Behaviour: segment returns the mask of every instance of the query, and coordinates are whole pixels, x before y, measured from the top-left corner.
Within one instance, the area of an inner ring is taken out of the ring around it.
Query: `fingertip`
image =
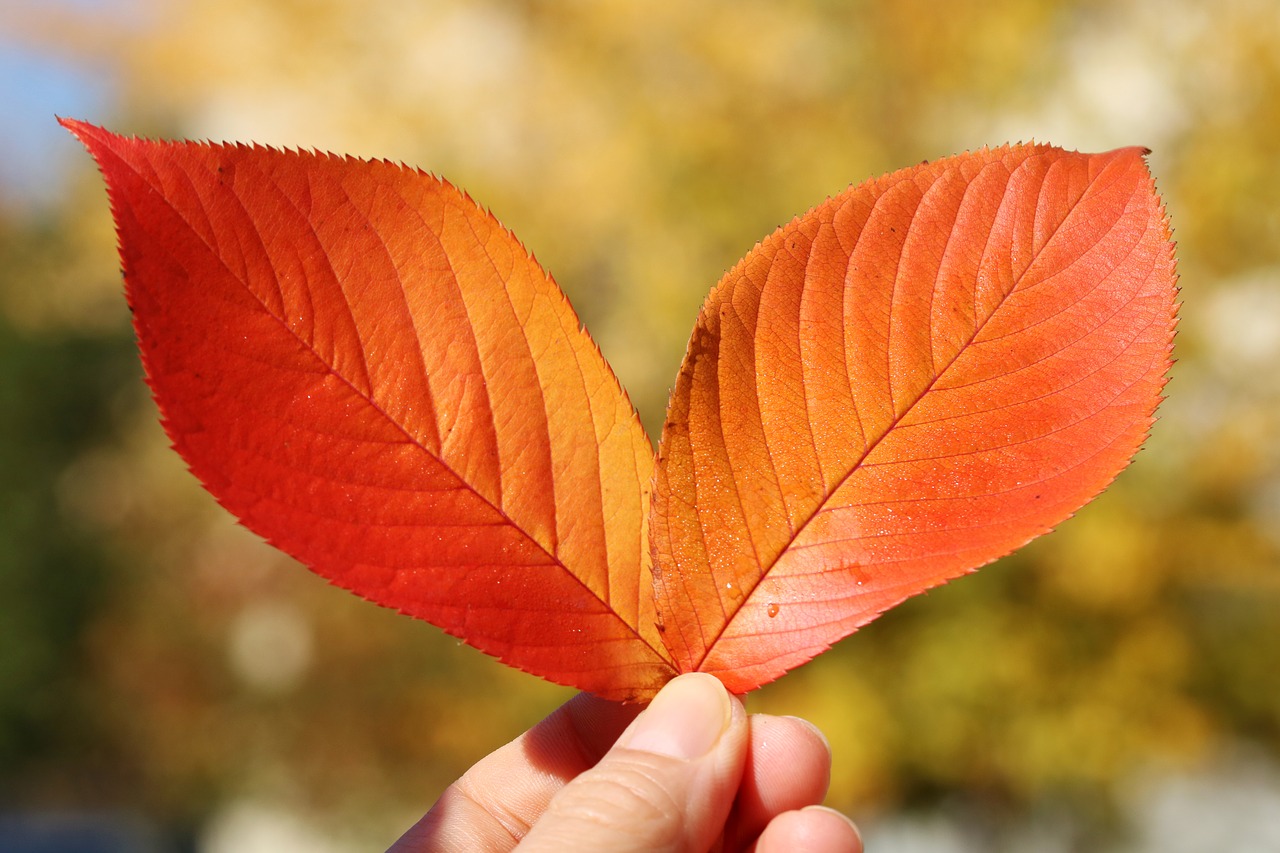
[[[542,817],[525,838],[521,849],[557,851],[576,849],[623,851],[707,850],[723,830],[741,780],[748,748],[749,724],[743,705],[714,677],[695,673],[673,678],[638,715],[599,762],[569,783],[552,799]]]
[[[719,680],[705,673],[687,673],[674,678],[663,687],[650,704],[621,735],[617,743],[620,747],[663,755],[684,760],[696,760],[712,751],[735,723],[739,724],[746,718],[741,702],[731,696]]]
[[[727,850],[756,837],[778,815],[822,802],[830,780],[831,756],[829,745],[820,731],[810,723],[796,717],[755,714],[750,717],[750,741],[747,761],[731,819],[726,828]]]
[[[814,824],[815,829],[822,827],[834,837],[840,838],[843,844],[849,846],[838,848],[842,850],[848,849],[851,853],[863,853],[863,843],[861,834],[855,822],[842,812],[823,805],[813,805],[801,810],[808,820]]]
[[[819,743],[829,759],[832,755],[831,746],[825,734],[813,723],[805,719],[798,717],[789,715],[785,715],[779,718],[793,723],[798,724],[812,736],[813,740]]]
[[[776,817],[765,829],[756,843],[755,853],[791,853],[800,849],[812,853],[863,853],[863,843],[856,825],[845,815],[828,807],[815,805],[784,813]]]

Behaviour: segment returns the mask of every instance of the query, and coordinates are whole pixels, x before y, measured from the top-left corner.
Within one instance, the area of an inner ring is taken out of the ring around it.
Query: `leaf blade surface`
[[[1084,156],[1043,146],[1016,146],[940,160],[853,187],[766,238],[724,278],[703,307],[676,385],[659,449],[651,527],[664,640],[680,668],[713,672],[742,693],[802,663],[906,598],[997,558],[1052,528],[1097,494],[1126,465],[1147,434],[1167,373],[1174,324],[1176,277],[1167,222],[1139,149]]]
[[[653,451],[614,376],[554,282],[494,218],[443,180],[392,164],[252,147],[129,140],[83,123],[63,121],[88,146],[106,177],[119,233],[128,296],[147,374],[173,444],[213,495],[251,529],[341,587],[428,621],[521,669],[612,698],[642,698],[670,677],[673,668],[653,625],[653,602],[645,530]]]

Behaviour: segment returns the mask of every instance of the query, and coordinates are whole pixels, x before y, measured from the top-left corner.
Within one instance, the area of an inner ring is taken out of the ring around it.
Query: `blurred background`
[[[1269,0],[981,0],[866,2],[448,2],[353,0],[5,0],[0,14],[0,850],[75,852],[369,851],[389,845],[465,767],[544,716],[571,693],[503,667],[436,631],[333,589],[234,524],[168,451],[134,353],[105,192],[88,156],[53,121],[61,113],[134,134],[254,141],[400,160],[445,175],[492,209],[559,279],[655,434],[698,307],[712,283],[762,236],[827,196],[874,174],[986,144],[1033,139],[1087,151],[1144,144],[1176,229],[1184,303],[1170,394],[1146,450],[1110,490],[1051,535],[984,571],[901,606],[821,658],[750,697],[751,709],[806,716],[829,734],[836,758],[829,803],[855,816],[879,853],[1280,851],[1280,81],[1280,7]]]

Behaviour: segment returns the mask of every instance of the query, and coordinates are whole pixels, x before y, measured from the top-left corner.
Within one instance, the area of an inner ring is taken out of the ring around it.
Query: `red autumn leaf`
[[[652,447],[615,378],[557,286],[498,221],[446,182],[393,165],[246,147],[129,140],[79,122],[64,122],[92,151],[108,183],[119,235],[128,295],[147,375],[175,447],[212,494],[250,528],[339,586],[428,621],[521,669],[620,699],[652,693],[675,672],[654,628],[652,585],[644,526],[652,467]]]
[[[769,237],[728,274],[706,303],[677,383],[655,470],[650,445],[616,380],[556,286],[498,222],[444,181],[398,166],[269,149],[126,139],[82,123],[64,122],[91,150],[109,183],[128,291],[147,374],[175,446],[215,497],[254,530],[340,586],[430,622],[517,667],[612,698],[644,699],[678,671],[708,670],[743,692],[800,664],[897,602],[1003,554],[1059,522],[1107,485],[1146,436],[1169,362],[1175,280],[1169,230],[1138,150],[1091,156],[1026,145],[952,158],[856,186]]]
[[[1018,146],[949,158],[872,180],[826,202],[768,237],[724,277],[701,311],[672,399],[659,453],[651,523],[665,641],[680,669],[714,672],[734,691],[745,692],[808,660],[897,603],[1010,552],[1060,522],[1101,491],[1129,461],[1147,435],[1168,369],[1174,322],[1175,271],[1169,229],[1139,148],[1086,156],[1044,146]]]

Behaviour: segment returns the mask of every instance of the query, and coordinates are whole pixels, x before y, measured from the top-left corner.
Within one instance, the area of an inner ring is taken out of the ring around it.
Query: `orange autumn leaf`
[[[210,492],[251,529],[341,587],[434,624],[516,667],[608,696],[632,698],[652,693],[675,672],[656,632],[644,522],[652,467],[652,447],[611,371],[558,288],[509,232],[471,200],[440,179],[393,165],[251,147],[129,140],[79,122],[66,122],[90,149],[107,178],[119,235],[128,296],[147,376],[175,447]]]
[[[1091,156],[1023,145],[941,160],[854,187],[769,236],[723,279],[704,306],[674,392],[657,459],[623,391],[556,285],[493,217],[441,179],[391,164],[253,147],[127,139],[80,122],[63,121],[91,150],[109,184],[129,297],[147,375],[174,445],[212,494],[250,528],[342,587],[430,622],[516,667],[614,699],[645,699],[678,671],[706,670],[742,693],[805,661],[897,602],[1006,553],[1072,514],[1123,469],[1147,433],[1168,366],[1174,319],[1175,276],[1168,227],[1139,150]]]
[[[1100,492],[1129,461],[1147,435],[1167,372],[1174,324],[1175,269],[1169,229],[1139,148],[1088,156],[1043,146],[1016,146],[940,160],[867,182],[819,206],[763,241],[720,282],[703,307],[672,397],[659,455],[651,526],[665,641],[681,671],[707,670],[739,693],[773,680],[910,596],[992,561],[1050,529]]]

